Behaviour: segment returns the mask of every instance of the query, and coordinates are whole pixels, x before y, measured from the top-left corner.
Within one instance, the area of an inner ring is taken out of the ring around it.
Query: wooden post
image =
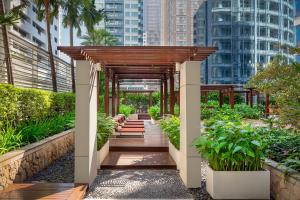
[[[112,117],[114,117],[116,112],[114,111],[116,111],[115,107],[115,103],[117,102],[115,102],[116,90],[115,92],[116,79],[115,74],[112,74]]]
[[[234,88],[232,88],[234,87],[230,88],[229,98],[231,109],[234,109]]]
[[[120,83],[118,79],[117,80],[117,113],[115,114],[119,114],[120,106]]]
[[[260,102],[260,94],[257,90],[256,94],[257,92],[257,106]]]
[[[100,77],[100,73],[98,70],[96,76],[97,82],[96,80],[97,86],[97,112],[101,111],[100,110],[100,101],[99,99],[100,95],[100,79],[99,81]]]
[[[152,107],[152,92],[149,92],[149,108]]]
[[[166,75],[165,74],[164,81],[164,114],[168,114],[168,84]]]
[[[170,114],[174,115],[175,97],[174,90],[174,76],[173,72],[170,72]]]
[[[222,107],[224,102],[224,95],[222,91],[223,90],[219,90],[219,107]]]
[[[127,102],[127,95],[126,97],[127,94],[124,90],[123,93],[123,102],[121,103],[126,104]]]
[[[163,101],[164,97],[163,90],[163,81],[161,78],[160,85],[160,116],[163,116],[163,110],[164,112],[163,104],[164,106]]]
[[[250,92],[246,91],[246,104],[249,105],[249,93]]]
[[[268,116],[270,115],[270,98],[269,94],[266,94],[265,99],[266,97],[265,102],[265,115]]]
[[[250,106],[252,109],[253,105],[253,90],[254,89],[250,88],[250,92],[249,96]]]
[[[109,71],[107,68],[105,71],[105,90],[104,105],[104,109],[106,116],[109,116]]]

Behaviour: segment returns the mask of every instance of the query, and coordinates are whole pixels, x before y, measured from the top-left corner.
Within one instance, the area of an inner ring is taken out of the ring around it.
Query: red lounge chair
[[[127,120],[127,122],[144,122],[144,120]]]
[[[144,125],[140,124],[134,125],[136,124],[125,124],[125,125],[121,127],[123,128],[144,128]]]
[[[145,130],[144,128],[122,128],[117,131],[118,132],[121,134],[124,133],[140,133],[144,134]]]

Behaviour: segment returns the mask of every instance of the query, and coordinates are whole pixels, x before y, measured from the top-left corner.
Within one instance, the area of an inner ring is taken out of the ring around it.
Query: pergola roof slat
[[[145,77],[146,78],[153,79],[160,78],[162,74],[168,73],[171,69],[174,71],[176,63],[182,63],[186,61],[203,61],[211,54],[215,52],[218,48],[210,47],[180,46],[83,46],[65,47],[61,46],[57,48],[62,52],[68,55],[75,60],[89,60],[95,63],[101,63],[103,67],[111,69],[115,74],[119,74],[117,78],[124,79],[128,79],[136,77],[138,79]]]

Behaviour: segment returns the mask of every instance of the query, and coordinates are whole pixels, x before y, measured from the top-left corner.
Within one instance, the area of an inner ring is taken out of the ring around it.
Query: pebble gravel
[[[99,170],[99,174],[87,193],[86,198],[97,199],[193,199],[193,197],[184,185],[178,173],[178,171],[174,170]]]
[[[55,161],[50,165],[43,170],[36,174],[32,177],[26,180],[25,182],[41,182],[62,183],[73,183],[74,181],[74,154],[73,152],[69,152]]]

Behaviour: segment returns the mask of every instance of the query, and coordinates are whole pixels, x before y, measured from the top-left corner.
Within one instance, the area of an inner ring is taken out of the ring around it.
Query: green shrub
[[[75,114],[73,113],[67,113],[67,114],[55,116],[55,117],[50,118],[38,121],[32,121],[25,123],[22,124],[17,127],[17,130],[20,131],[23,137],[23,142],[27,144],[35,142],[50,136],[61,132],[72,128],[75,126]]]
[[[155,119],[153,120],[158,120],[160,117],[160,107],[158,106],[153,106],[149,108],[148,107],[148,112],[151,118]]]
[[[261,107],[256,105],[252,108],[249,106],[245,104],[236,104],[234,108],[235,111],[243,118],[254,119],[258,119],[262,117],[263,115],[263,111]]]
[[[54,112],[56,114],[61,114],[65,113],[72,112],[75,110],[75,94],[67,92],[63,92],[65,93],[52,93],[51,97],[52,99],[52,103],[51,108],[53,113]]]
[[[46,119],[49,117],[64,113],[73,112],[75,108],[75,95],[71,93],[56,93],[35,89],[18,88],[8,84],[0,84],[0,128],[3,128],[7,124],[14,126],[22,122],[31,121],[36,121]]]
[[[112,117],[105,117],[105,114],[102,114],[102,113],[98,115],[98,117],[97,122],[98,120],[97,127],[97,150],[100,150],[108,140],[109,138],[113,133],[115,126],[115,122]]]
[[[160,92],[154,92],[152,95],[152,101],[153,105],[159,105],[160,103]]]
[[[208,160],[210,166],[213,170],[220,171],[256,171],[262,169],[264,152],[264,146],[263,141],[260,135],[249,125],[244,125],[237,121],[234,122],[230,121],[216,121],[211,127],[206,128],[206,132],[197,139],[194,144],[198,151],[204,158]]]
[[[174,107],[174,114],[175,116],[179,116],[180,114],[180,108],[178,104],[175,104]]]
[[[168,118],[160,121],[160,127],[163,131],[168,137],[170,141],[174,146],[175,148],[179,150],[180,148],[180,120],[178,117],[174,116],[170,117],[172,118]]]
[[[0,130],[0,155],[16,149],[21,147],[23,144],[23,140],[22,135],[20,131],[16,131],[11,125],[6,125],[8,126],[4,129]]]
[[[147,94],[141,94],[137,93],[131,94],[130,93],[126,95],[126,103],[127,105],[131,105],[135,108],[139,108],[139,107],[148,105],[149,103],[149,95]]]
[[[120,114],[124,114],[127,118],[130,114],[134,114],[135,112],[135,108],[133,106],[127,105],[122,104],[121,106],[120,104],[119,113]]]
[[[264,140],[267,145],[266,152],[267,157],[270,159],[280,163],[284,165],[300,172],[300,133],[298,132],[291,131],[287,129],[277,127],[275,128],[267,128],[263,127],[257,129],[258,131],[262,136]]]

